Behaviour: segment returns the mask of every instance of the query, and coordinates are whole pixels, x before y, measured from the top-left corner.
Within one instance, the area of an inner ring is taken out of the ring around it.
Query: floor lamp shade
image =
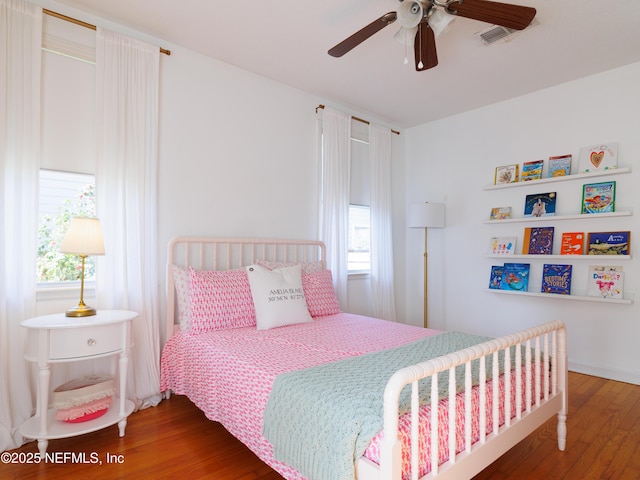
[[[412,228],[443,228],[445,225],[445,204],[424,202],[410,204],[408,224]]]

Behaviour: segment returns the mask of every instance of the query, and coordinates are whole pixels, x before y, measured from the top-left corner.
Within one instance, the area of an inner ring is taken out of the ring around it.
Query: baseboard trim
[[[569,362],[568,370],[578,373],[586,374],[623,382],[638,385],[640,385],[640,373],[618,370],[614,370],[591,365],[580,364],[580,363]]]

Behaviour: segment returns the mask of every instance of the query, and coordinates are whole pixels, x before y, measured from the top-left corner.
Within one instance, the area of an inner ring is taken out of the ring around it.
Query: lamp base
[[[79,304],[79,305],[73,308],[66,311],[65,316],[70,317],[83,317],[96,315],[96,309],[83,304]]]

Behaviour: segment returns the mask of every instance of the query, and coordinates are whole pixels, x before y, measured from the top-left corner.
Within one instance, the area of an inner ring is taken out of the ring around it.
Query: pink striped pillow
[[[244,269],[215,271],[198,271],[190,268],[190,308],[191,326],[190,331],[194,333],[202,333],[214,330],[227,329],[252,326],[256,325],[255,309],[247,274]]]
[[[331,315],[340,313],[341,309],[336,295],[332,280],[332,275],[330,270],[325,269],[314,273],[306,274],[302,274],[302,283],[308,309],[312,317]]]

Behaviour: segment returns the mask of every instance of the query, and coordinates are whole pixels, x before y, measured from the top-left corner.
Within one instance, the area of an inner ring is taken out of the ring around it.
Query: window
[[[349,273],[362,273],[370,271],[370,177],[369,159],[368,126],[359,122],[352,122],[351,157],[350,186],[349,225],[348,238],[348,249],[347,260]]]
[[[59,253],[58,249],[71,219],[76,216],[95,217],[95,184],[93,175],[41,169],[40,175],[39,221],[38,234],[37,267],[36,278],[38,283],[77,282],[81,263],[80,257]],[[85,265],[85,280],[94,280],[95,270],[95,257],[87,257]]]
[[[352,273],[370,271],[370,206],[349,205],[349,212],[348,253],[347,259],[348,261],[348,271]]]
[[[42,123],[39,218],[36,280],[39,287],[52,286],[58,282],[74,282],[79,279],[80,257],[58,253],[58,249],[71,218],[75,216],[95,216],[94,176],[95,140],[95,66],[92,62],[95,50],[95,33],[91,30],[48,15],[43,15],[42,99],[41,119]],[[87,257],[85,265],[85,280],[93,280],[95,271],[95,257]]]

